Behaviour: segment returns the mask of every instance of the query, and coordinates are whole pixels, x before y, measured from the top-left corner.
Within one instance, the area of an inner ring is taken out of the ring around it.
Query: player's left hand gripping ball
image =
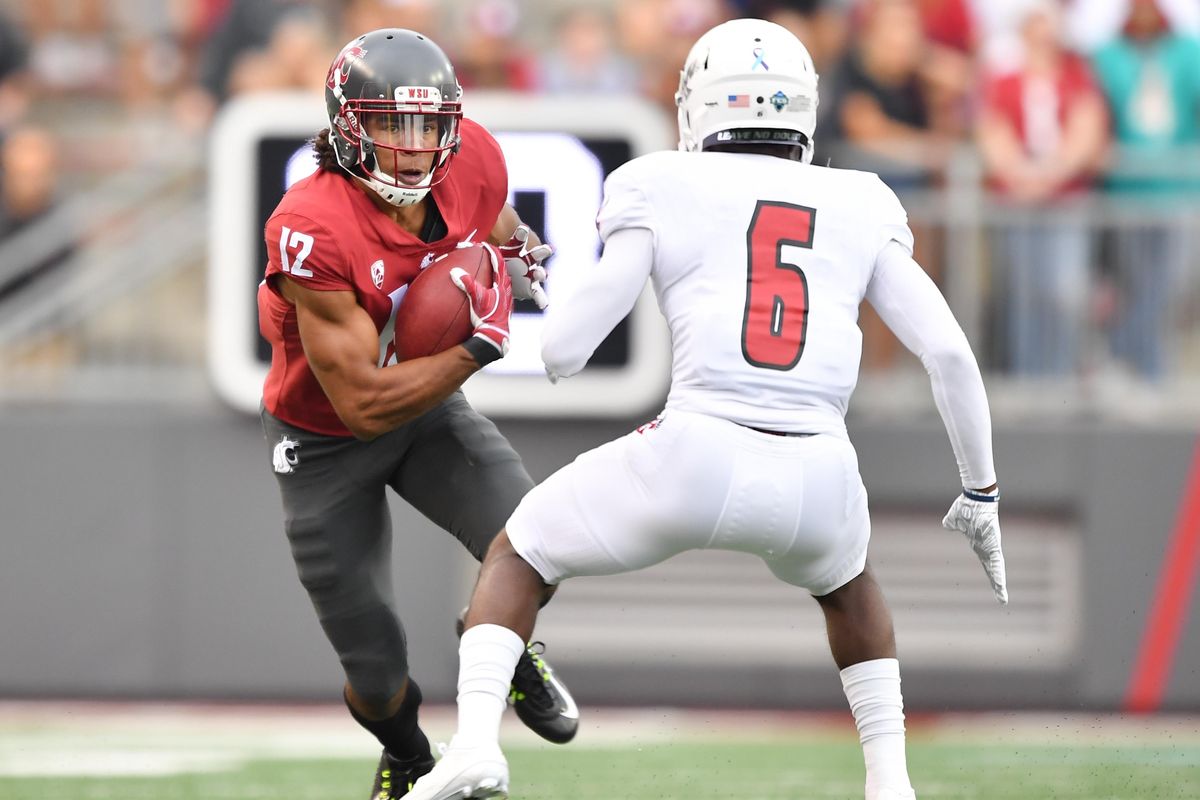
[[[499,267],[491,245],[486,247],[493,256],[493,286],[489,288],[482,287],[469,273],[459,268],[451,269],[450,276],[455,285],[467,295],[471,320],[474,329],[472,339],[481,342],[483,346],[468,347],[482,367],[504,356],[509,350],[510,321],[513,305],[512,283],[506,270]]]
[[[544,287],[546,272],[543,263],[554,253],[553,246],[541,242],[528,226],[523,223],[518,226],[509,240],[498,248],[505,261],[505,265],[512,280],[514,298],[519,299],[532,299],[540,310],[547,307],[548,300]]]
[[[953,503],[942,524],[948,530],[960,532],[965,535],[973,550],[981,562],[990,581],[997,601],[1002,604],[1008,604],[1005,563],[1001,547],[1001,533],[998,518],[998,497],[979,495],[988,499],[976,499],[962,493]]]

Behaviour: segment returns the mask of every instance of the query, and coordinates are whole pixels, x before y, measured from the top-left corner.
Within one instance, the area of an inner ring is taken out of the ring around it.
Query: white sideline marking
[[[44,749],[38,748],[31,751],[8,753],[0,757],[0,777],[53,777],[76,776],[117,777],[162,777],[184,773],[217,772],[236,769],[244,759],[213,752],[174,753],[99,749],[89,752],[75,751],[66,759],[62,748]]]
[[[263,759],[298,760],[314,758],[372,760],[378,757],[378,743],[350,719],[341,705],[279,706],[82,702],[0,702],[0,778],[73,775],[144,776],[235,770],[250,761]],[[849,715],[833,715],[683,711],[669,708],[585,709],[581,711],[585,726],[572,748],[623,748],[672,741],[728,738],[750,726],[760,738],[778,735],[853,736]],[[434,741],[448,741],[453,734],[457,715],[451,706],[422,707],[422,726]],[[501,739],[507,749],[558,749],[525,729],[513,714],[506,715]]]

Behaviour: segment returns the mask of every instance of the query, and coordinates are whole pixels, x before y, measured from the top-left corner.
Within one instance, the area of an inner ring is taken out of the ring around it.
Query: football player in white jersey
[[[865,751],[867,800],[915,798],[907,772],[900,677],[890,611],[865,559],[870,531],[866,494],[843,420],[862,352],[856,313],[864,297],[925,366],[957,459],[963,488],[942,524],[965,535],[982,562],[998,602],[1007,603],[988,406],[981,376],[970,346],[939,291],[912,257],[912,235],[898,198],[873,174],[811,166],[818,79],[805,47],[781,26],[745,18],[719,25],[700,38],[687,57],[678,92],[680,149],[635,159],[609,175],[598,223],[605,246],[601,264],[549,308],[541,352],[551,378],[573,375],[631,308],[649,277],[672,333],[673,375],[665,410],[656,421],[581,456],[527,494],[487,553],[460,642],[457,732],[439,765],[413,787],[412,800],[507,796],[508,769],[498,744],[498,729],[514,666],[531,634],[544,587],[573,576],[611,574],[647,567],[689,549],[732,549],[757,554],[779,578],[813,594],[825,614],[830,645]]]

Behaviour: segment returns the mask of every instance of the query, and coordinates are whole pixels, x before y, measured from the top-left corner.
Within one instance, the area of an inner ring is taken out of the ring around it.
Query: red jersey
[[[269,413],[296,427],[325,435],[350,436],[309,366],[300,339],[295,309],[274,287],[271,275],[286,274],[304,288],[323,291],[353,291],[359,305],[367,311],[380,335],[380,368],[393,356],[392,332],[396,310],[409,284],[429,261],[453,249],[460,240],[486,241],[507,199],[507,172],[501,150],[492,136],[476,122],[461,120],[461,145],[444,180],[429,192],[446,224],[447,235],[430,243],[405,230],[379,209],[357,183],[334,171],[320,170],[289,188],[264,227],[268,261],[258,292],[259,330],[272,347],[272,362],[264,385],[263,402]]]
[[[1048,97],[1031,97],[1029,93],[1029,79],[1018,70],[991,76],[985,87],[984,106],[1006,118],[1013,126],[1027,153],[1035,153],[1053,149],[1053,143],[1040,140],[1038,136],[1050,136],[1055,142],[1061,134],[1073,108],[1081,99],[1099,96],[1099,90],[1086,61],[1074,55],[1065,55],[1062,60],[1060,71],[1049,85],[1050,93]],[[1072,195],[1087,190],[1093,181],[1089,176],[1081,176],[1062,187],[1058,193],[1059,197]],[[1038,125],[1031,117],[1034,111],[1046,114],[1052,130],[1046,130],[1045,125]]]

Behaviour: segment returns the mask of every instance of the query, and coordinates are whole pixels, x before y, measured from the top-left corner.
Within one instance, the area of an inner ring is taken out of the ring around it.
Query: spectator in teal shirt
[[[1116,274],[1119,298],[1110,333],[1112,352],[1144,378],[1156,381],[1165,371],[1167,331],[1170,320],[1170,300],[1187,264],[1187,217],[1200,197],[1200,40],[1173,33],[1156,0],[1132,0],[1122,35],[1094,53],[1094,71],[1110,105],[1117,151],[1107,183],[1123,220],[1133,220],[1133,224],[1122,224],[1113,234]]]

